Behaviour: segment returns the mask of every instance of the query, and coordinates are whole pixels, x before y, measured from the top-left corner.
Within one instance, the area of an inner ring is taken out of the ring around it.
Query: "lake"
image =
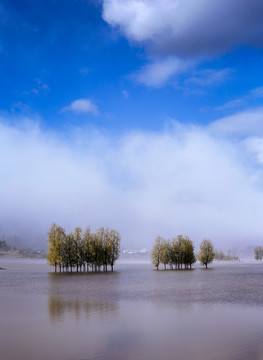
[[[55,274],[44,260],[33,260],[0,258],[0,266],[7,269],[0,271],[0,360],[7,360],[93,360],[158,360],[202,360],[263,360],[263,264],[227,263],[210,265],[210,269],[206,270],[196,265],[193,271],[155,271],[150,263],[118,263],[113,273]]]

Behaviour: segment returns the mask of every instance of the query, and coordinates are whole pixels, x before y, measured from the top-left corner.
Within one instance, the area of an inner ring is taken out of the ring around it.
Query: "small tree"
[[[263,257],[263,247],[261,246],[256,246],[254,249],[254,256],[257,261],[261,261]]]
[[[113,271],[114,265],[117,259],[119,258],[120,254],[120,245],[121,237],[118,231],[111,229],[109,234],[108,253],[108,255],[109,263],[111,267],[111,271]]]
[[[200,245],[200,250],[199,252],[198,259],[201,263],[203,266],[204,264],[207,269],[207,265],[213,261],[215,257],[215,254],[214,247],[211,240],[209,239],[204,239]]]
[[[73,234],[73,238],[74,254],[76,269],[78,273],[79,269],[81,272],[81,268],[83,264],[83,260],[82,237],[82,230],[80,227],[76,227]]]
[[[49,247],[47,256],[47,260],[49,264],[49,265],[54,266],[55,272],[57,271],[57,267],[59,267],[60,272],[63,264],[63,245],[65,241],[66,234],[64,229],[54,223],[54,224],[51,225],[50,231],[48,234],[48,243]]]
[[[194,247],[192,241],[187,237],[185,237],[184,241],[183,250],[184,260],[184,264],[186,269],[190,267],[190,269],[192,268],[192,264],[194,264],[196,260],[194,252]]]
[[[151,256],[152,258],[152,262],[154,266],[155,266],[158,271],[159,267],[159,266],[161,262],[162,248],[162,244],[163,244],[165,240],[160,236],[159,236],[155,239],[155,243],[153,247]]]
[[[183,268],[184,258],[184,246],[185,240],[183,235],[178,235],[175,247],[176,256],[178,261],[178,269],[182,269]]]
[[[92,250],[91,243],[93,235],[89,227],[87,227],[84,232],[83,235],[83,242],[84,254],[84,258],[87,270],[88,272],[89,270],[89,266],[92,266]]]
[[[76,250],[74,244],[74,235],[73,233],[69,233],[66,237],[66,256],[68,268],[70,269],[70,272],[72,272],[74,267],[75,267],[77,261],[77,257]]]
[[[169,264],[171,256],[170,251],[170,245],[169,241],[163,239],[161,243],[161,250],[160,257],[160,261],[164,266],[164,267],[166,271],[166,266]]]

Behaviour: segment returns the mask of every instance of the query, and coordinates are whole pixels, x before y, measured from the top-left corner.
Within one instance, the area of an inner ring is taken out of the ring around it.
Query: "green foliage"
[[[73,271],[74,268],[77,271],[100,271],[102,266],[104,271],[108,270],[109,265],[113,271],[115,263],[120,254],[120,242],[121,238],[119,233],[115,230],[102,227],[98,229],[96,233],[91,233],[90,228],[88,228],[83,232],[80,227],[76,227],[73,233],[66,234],[64,229],[55,224],[52,224],[48,236],[48,246],[49,244],[47,259],[48,263],[54,267],[56,273],[58,267],[60,271]]]
[[[204,239],[200,245],[200,249],[198,257],[198,259],[201,263],[203,265],[207,268],[208,264],[212,262],[214,260],[215,256],[214,246],[213,245],[211,240],[209,239]]]
[[[191,268],[193,263],[195,263],[196,260],[194,252],[194,247],[192,242],[187,236],[179,235],[171,240],[166,240],[159,236],[156,238],[155,243],[152,250],[152,262],[158,271],[160,264],[163,264],[165,269],[167,268],[167,265],[169,265],[170,269],[182,269],[184,264],[185,269]]]
[[[49,247],[48,249],[47,260],[49,264],[55,268],[55,272],[57,271],[57,267],[59,267],[60,272],[62,270],[61,269],[63,261],[63,245],[65,241],[66,236],[65,231],[62,227],[58,226],[55,223],[51,225],[50,231],[48,234],[48,243]]]

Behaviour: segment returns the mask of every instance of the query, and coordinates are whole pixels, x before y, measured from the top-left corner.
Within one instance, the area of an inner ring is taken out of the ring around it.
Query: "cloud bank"
[[[262,170],[263,148],[263,138],[258,136],[256,127],[248,136],[232,140],[225,136],[219,129],[220,120],[209,127],[179,126],[175,125],[161,133],[141,132],[128,133],[118,137],[103,134],[85,129],[70,131],[71,143],[55,133],[43,129],[32,121],[22,123],[18,126],[9,124],[3,118],[0,127],[0,196],[1,200],[0,215],[1,234],[41,236],[44,240],[51,223],[56,222],[71,230],[77,225],[84,226],[89,225],[94,229],[100,226],[109,226],[117,229],[121,232],[124,246],[150,246],[159,233],[167,238],[181,233],[189,235],[197,245],[203,237],[209,237],[213,239],[217,247],[227,247],[231,244],[256,244],[262,236],[263,200],[263,177]],[[224,118],[221,123],[224,130]]]

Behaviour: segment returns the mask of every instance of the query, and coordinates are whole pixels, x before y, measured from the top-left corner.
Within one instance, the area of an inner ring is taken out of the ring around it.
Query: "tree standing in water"
[[[63,245],[65,241],[66,237],[65,229],[53,223],[51,226],[50,231],[48,234],[48,243],[49,247],[48,249],[47,260],[49,264],[49,265],[54,266],[55,272],[57,271],[58,266],[61,273],[61,269],[63,265]]]
[[[254,249],[254,254],[255,260],[260,261],[262,261],[263,255],[263,247],[261,246],[256,246]]]
[[[109,232],[108,255],[108,257],[109,263],[111,267],[111,271],[113,271],[114,265],[120,254],[120,243],[121,237],[118,231],[117,231],[113,229]]]
[[[207,268],[208,264],[212,262],[214,260],[215,256],[214,246],[213,245],[211,240],[209,239],[204,239],[200,245],[200,249],[198,257],[198,259],[201,263],[203,265]]]
[[[158,236],[155,241],[155,243],[153,247],[151,257],[152,255],[152,262],[158,271],[159,267],[160,262],[161,264],[161,260],[163,249],[163,245],[165,241],[161,236]]]

